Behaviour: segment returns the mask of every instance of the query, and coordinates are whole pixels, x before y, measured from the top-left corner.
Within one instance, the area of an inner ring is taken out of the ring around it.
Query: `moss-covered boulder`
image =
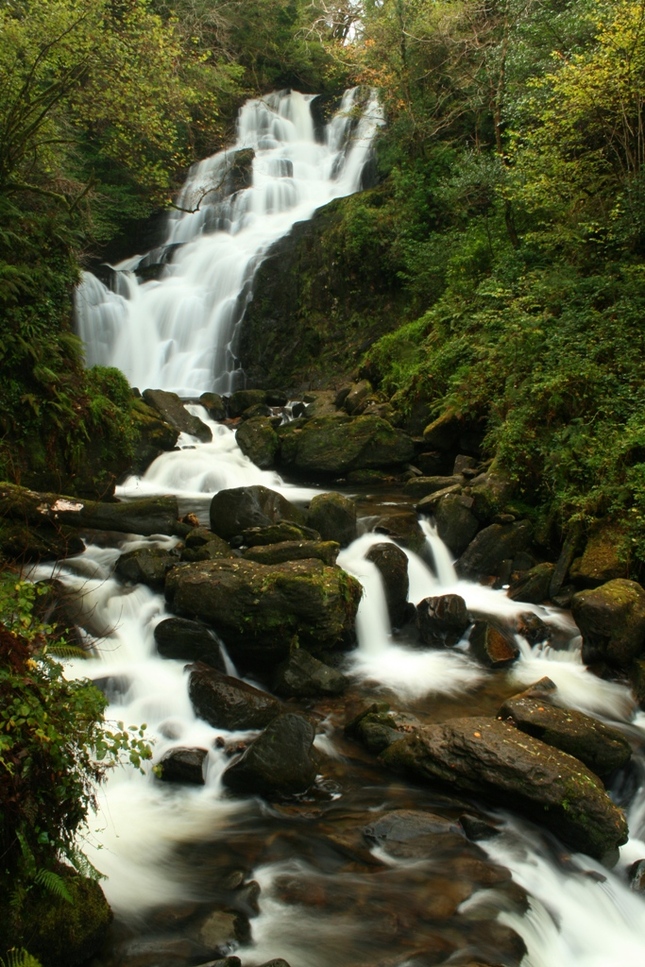
[[[592,664],[603,662],[618,668],[626,667],[641,656],[645,648],[645,590],[638,583],[625,579],[615,579],[597,588],[575,594],[572,600],[572,614],[583,636],[582,658],[585,663]]]
[[[617,578],[626,578],[628,574],[628,562],[620,550],[625,544],[625,531],[613,521],[607,521],[595,526],[587,536],[585,547],[581,557],[573,561],[569,571],[569,577],[578,588],[593,588]]]
[[[409,579],[407,554],[393,542],[382,542],[371,547],[366,556],[377,567],[382,580],[388,612],[391,624],[395,627],[399,627],[414,614],[414,607],[408,608]]]
[[[456,491],[444,493],[434,506],[434,513],[437,533],[447,546],[454,556],[459,556],[464,552],[477,533],[480,526],[479,522],[473,511],[473,499],[469,495]]]
[[[278,436],[270,418],[259,416],[244,421],[238,428],[236,434],[236,440],[241,450],[254,464],[262,469],[270,469],[275,467],[279,448],[279,441]]]
[[[288,541],[252,547],[244,550],[242,555],[245,559],[268,565],[278,564],[288,561],[311,559],[317,559],[328,565],[334,565],[340,550],[340,545],[332,541],[304,541]]]
[[[163,452],[170,451],[175,447],[180,432],[164,419],[158,411],[147,403],[141,398],[136,398],[132,405],[132,417],[135,434],[134,456],[131,469],[138,474],[143,474],[150,464]]]
[[[508,597],[515,601],[539,604],[546,600],[549,596],[549,590],[555,567],[554,563],[544,562],[533,567],[517,576],[512,582],[508,590]]]
[[[288,659],[276,668],[273,678],[273,690],[279,695],[286,698],[301,698],[340,694],[347,688],[348,680],[342,673],[317,659],[302,647],[293,650]]]
[[[189,413],[177,394],[159,389],[146,389],[143,393],[143,400],[158,411],[164,421],[169,424],[180,433],[184,432],[194,436],[202,442],[209,442],[212,438],[212,433],[209,427],[197,417]]]
[[[189,697],[197,715],[216,727],[232,731],[264,728],[283,708],[281,703],[271,695],[239,679],[229,676],[199,662],[191,668],[189,680]]]
[[[355,502],[347,496],[333,492],[327,492],[316,495],[312,500],[307,511],[307,521],[310,526],[320,533],[323,540],[338,542],[343,547],[349,545],[357,537],[357,512]]]
[[[270,797],[288,795],[305,791],[315,781],[319,759],[313,747],[315,731],[311,723],[301,715],[288,712],[274,718],[264,731],[249,746],[240,758],[227,768],[223,775],[222,780],[225,786],[235,792]]]
[[[177,551],[156,547],[142,547],[122,554],[117,561],[115,572],[122,580],[131,583],[142,583],[156,590],[163,590],[166,575],[169,570],[179,562],[179,555]]]
[[[393,742],[382,754],[381,759],[388,767],[433,784],[439,781],[465,792],[483,796],[510,808],[515,808],[548,828],[568,846],[600,859],[614,851],[627,840],[627,824],[623,813],[608,797],[599,778],[574,757],[520,731],[512,724],[485,717],[466,717],[423,728]]]
[[[261,485],[225,489],[214,495],[210,507],[210,523],[212,531],[225,540],[229,540],[249,528],[262,527],[286,521],[301,524],[305,524],[305,516],[303,511],[277,492]]]
[[[355,470],[399,466],[410,461],[414,452],[414,444],[409,436],[378,417],[362,416],[353,418],[349,416],[331,416],[311,419],[299,425],[286,424],[278,429],[281,447],[280,454],[280,464],[291,471],[326,476],[335,476]]]
[[[166,583],[166,595],[173,611],[183,616],[202,619],[215,629],[235,658],[251,666],[263,666],[287,658],[294,640],[313,651],[334,647],[352,639],[356,612],[362,589],[356,580],[337,567],[330,567],[317,560],[294,561],[270,566],[240,559],[182,565],[170,571]]]
[[[504,561],[511,559],[519,552],[524,550],[529,546],[532,534],[532,527],[529,521],[519,521],[506,524],[492,524],[480,531],[468,546],[457,562],[457,569],[460,576],[475,580],[498,575]]]

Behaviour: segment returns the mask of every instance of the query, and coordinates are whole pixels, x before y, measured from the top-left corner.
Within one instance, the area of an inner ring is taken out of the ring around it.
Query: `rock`
[[[420,554],[426,546],[426,537],[419,525],[417,514],[407,505],[398,505],[388,506],[380,504],[378,508],[378,514],[373,517],[372,529],[374,533],[386,535],[398,544]]]
[[[602,662],[620,668],[627,666],[643,653],[645,642],[645,590],[636,582],[625,579],[615,579],[597,588],[575,594],[572,600],[572,614],[583,636],[582,659],[587,664]]]
[[[243,453],[257,466],[262,469],[271,469],[276,466],[279,443],[279,439],[270,418],[263,416],[258,416],[254,418],[248,419],[239,426],[236,432],[236,440]]]
[[[452,647],[463,637],[471,622],[464,599],[459,595],[453,593],[439,596],[426,598],[417,604],[417,625],[422,643],[431,647]]]
[[[289,541],[321,541],[321,534],[314,529],[286,521],[281,522],[263,527],[247,528],[241,532],[242,545],[249,547],[261,546]]]
[[[348,546],[357,537],[357,515],[356,506],[353,500],[341,494],[329,492],[316,495],[312,500],[307,511],[306,519],[309,526],[319,532],[323,540],[337,542],[343,547]]]
[[[241,416],[245,410],[255,405],[266,403],[266,391],[259,389],[247,389],[234,392],[230,397],[228,401],[228,406],[229,416],[233,418]]]
[[[235,793],[257,794],[267,797],[287,795],[306,791],[315,781],[318,765],[313,745],[315,730],[311,723],[301,715],[289,712],[276,717],[258,737],[248,747],[241,757],[225,770],[222,779],[224,785]]]
[[[492,522],[494,517],[503,511],[516,490],[516,484],[512,479],[499,470],[492,469],[472,479],[470,483],[470,494],[473,500],[473,511],[480,521],[487,523]]]
[[[461,555],[466,549],[476,534],[479,528],[479,521],[472,512],[473,499],[466,494],[457,491],[443,494],[434,507],[435,522],[438,535],[444,542],[455,557]]]
[[[370,753],[378,755],[391,744],[397,741],[406,730],[419,725],[417,720],[408,715],[392,711],[387,703],[382,702],[371,704],[358,713],[346,726],[345,731],[347,735],[358,740]]]
[[[154,407],[150,406],[141,398],[133,399],[131,414],[137,438],[132,466],[134,473],[143,474],[153,461],[163,452],[171,451],[175,447],[180,432],[164,419]]]
[[[154,628],[154,635],[159,653],[166,658],[184,660],[191,662],[201,662],[222,672],[226,671],[224,659],[221,652],[219,641],[213,633],[201,623],[182,618],[172,617],[162,621]]]
[[[281,465],[299,473],[311,473],[323,476],[335,476],[357,470],[390,467],[407,463],[413,457],[414,447],[412,439],[380,418],[368,416],[330,416],[310,419],[300,426],[295,423],[285,424],[277,430],[281,445],[280,456]]]
[[[537,565],[520,575],[512,581],[507,593],[509,598],[516,601],[539,604],[548,599],[550,586],[555,567],[552,563],[545,562]]]
[[[260,690],[241,680],[226,675],[198,662],[192,667],[189,678],[189,697],[197,715],[207,721],[216,728],[238,731],[263,728],[282,711],[282,703],[266,692]]]
[[[211,530],[223,539],[228,540],[248,528],[265,526],[285,520],[304,525],[304,513],[280,494],[261,485],[224,489],[213,496],[210,507],[210,520]]]
[[[378,569],[382,578],[390,621],[393,627],[400,627],[408,619],[410,612],[408,605],[409,579],[408,572],[408,560],[406,554],[396,544],[389,542],[372,545],[365,558],[374,563]]]
[[[189,748],[177,747],[168,751],[157,764],[154,769],[155,774],[161,781],[204,785],[203,763],[208,753],[206,749],[200,748]]]
[[[184,432],[196,437],[203,442],[211,442],[212,436],[211,429],[197,417],[188,412],[177,394],[159,389],[147,389],[142,393],[144,401],[159,412],[163,420],[179,432]]]
[[[617,578],[626,578],[628,574],[628,563],[620,553],[621,548],[625,543],[625,530],[611,520],[595,526],[588,536],[584,551],[581,558],[573,561],[569,571],[570,578],[578,588],[593,588]]]
[[[336,405],[343,408],[350,415],[356,414],[361,409],[361,405],[373,394],[373,388],[370,382],[365,379],[351,385],[340,392],[336,399]]]
[[[545,623],[539,616],[532,612],[528,612],[518,615],[515,623],[515,631],[526,639],[531,646],[539,643],[551,641],[552,636],[552,628]]]
[[[470,579],[478,579],[488,576],[497,576],[504,560],[511,558],[518,552],[524,550],[529,544],[532,532],[530,521],[520,521],[512,524],[492,524],[480,531],[458,560],[456,567],[460,576]]]
[[[425,427],[423,434],[424,443],[429,450],[444,451],[458,448],[460,435],[463,427],[463,421],[451,410],[447,410],[436,419]]]
[[[6,561],[25,562],[32,562],[57,560],[83,553],[86,546],[76,531],[68,527],[63,527],[47,520],[43,521],[41,526],[30,526],[9,520],[0,520],[0,557]]]
[[[220,422],[226,420],[226,408],[224,400],[219,394],[213,393],[203,393],[199,399],[200,404],[206,409],[211,420]]]
[[[512,635],[498,627],[486,621],[476,621],[470,634],[470,652],[482,664],[491,668],[502,668],[516,661],[520,653],[519,648]]]
[[[125,553],[118,558],[115,568],[115,572],[122,580],[135,584],[141,583],[159,591],[163,590],[166,575],[170,569],[178,563],[179,555],[177,551],[170,551],[157,547],[143,547]]]
[[[225,954],[233,947],[250,939],[249,921],[235,912],[227,910],[214,910],[204,919],[198,927],[196,939],[204,948],[215,952],[220,956]]]
[[[518,730],[508,723],[482,717],[451,719],[446,723],[427,726],[394,742],[381,755],[385,766],[404,772],[419,780],[444,782],[463,791],[485,796],[510,808],[517,808],[532,819],[545,825],[569,847],[600,859],[627,840],[627,826],[623,812],[614,805],[604,791],[601,781],[576,759]]]
[[[183,616],[202,619],[219,634],[233,655],[253,664],[263,665],[287,658],[292,640],[311,650],[332,648],[353,638],[356,612],[362,589],[356,580],[337,567],[329,567],[316,560],[296,561],[270,566],[240,559],[231,561],[216,561],[180,566],[171,570],[166,583],[166,594],[172,610]]]
[[[579,759],[601,778],[626,765],[631,756],[631,747],[620,731],[578,711],[554,707],[539,698],[520,695],[508,699],[501,707],[498,714],[502,719],[509,719],[522,731]]]
[[[317,559],[330,566],[335,564],[340,548],[339,544],[331,541],[286,541],[267,545],[260,545],[247,549],[242,553],[245,559],[263,564],[271,565],[295,560],[312,559]]]
[[[339,695],[348,687],[348,681],[344,675],[317,659],[304,649],[299,648],[293,650],[288,659],[276,668],[273,680],[273,690],[277,695],[287,698],[294,697],[299,698],[314,697],[324,695]]]
[[[451,820],[426,811],[404,810],[393,810],[363,828],[363,835],[368,842],[383,848],[392,856],[403,859],[424,859],[431,858],[446,839],[455,845],[465,845],[463,830],[459,824]]]
[[[645,859],[641,859],[631,864],[627,872],[628,874],[629,885],[632,890],[640,894],[645,893]]]
[[[570,528],[564,542],[550,582],[549,592],[549,596],[552,600],[560,592],[566,579],[570,567],[575,556],[582,537],[582,524],[576,521]]]
[[[184,539],[184,548],[181,554],[181,561],[194,562],[227,558],[231,558],[235,556],[229,544],[206,527],[197,526],[188,532]]]
[[[414,456],[414,462],[423,476],[451,476],[452,462],[450,454],[437,450],[420,452]]]
[[[460,475],[455,476],[420,476],[407,481],[404,486],[404,493],[412,500],[419,500],[429,495],[447,489],[445,488],[462,487],[464,483],[464,478]]]

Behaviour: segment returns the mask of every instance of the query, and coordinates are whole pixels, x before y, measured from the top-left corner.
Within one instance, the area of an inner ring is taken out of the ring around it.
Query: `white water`
[[[164,246],[176,246],[161,279],[140,284],[132,271],[140,261],[138,256],[120,264],[114,293],[87,272],[76,298],[77,328],[85,344],[87,363],[119,367],[133,386],[162,388],[192,397],[206,391],[231,392],[244,380],[235,355],[235,333],[246,304],[254,271],[271,244],[325,203],[357,190],[375,131],[382,122],[382,112],[375,94],[369,97],[358,120],[354,116],[360,102],[359,90],[346,92],[339,112],[326,128],[324,143],[316,142],[310,107],[312,97],[295,92],[270,95],[247,103],[240,113],[236,146],[194,165],[177,204],[195,212],[175,212],[168,225]],[[237,151],[254,150],[252,186],[227,197],[221,193]]]
[[[239,376],[233,338],[254,269],[270,244],[320,205],[357,187],[370,136],[381,120],[374,101],[348,143],[348,117],[337,118],[327,130],[325,145],[315,142],[306,97],[294,94],[249,103],[241,114],[237,147],[255,148],[253,187],[227,200],[210,192],[194,214],[175,214],[169,223],[166,244],[178,246],[161,280],[140,285],[132,272],[138,258],[120,266],[114,294],[89,275],[78,293],[78,319],[89,362],[120,366],[135,385],[161,387],[192,396],[206,390],[230,391]],[[99,656],[90,664],[70,663],[70,673],[110,678],[117,692],[108,715],[127,724],[147,722],[156,762],[173,746],[200,746],[209,750],[204,788],[162,786],[152,774],[117,769],[101,794],[102,810],[88,833],[89,858],[108,876],[104,890],[121,918],[136,917],[148,908],[194,897],[194,886],[179,875],[174,852],[178,844],[229,838],[246,815],[257,818],[258,804],[222,796],[220,776],[228,761],[213,740],[224,733],[196,718],[188,700],[183,663],[159,658],[154,644],[153,627],[166,616],[164,598],[142,587],[126,588],[112,577],[117,554],[147,540],[127,537],[117,550],[90,546],[84,555],[65,563],[57,574],[82,597],[82,622]],[[635,967],[645,962],[645,926],[642,900],[629,892],[618,874],[644,853],[645,797],[640,793],[629,814],[634,837],[623,850],[619,868],[602,883],[557,865],[533,828],[509,818],[505,835],[488,843],[489,854],[508,867],[534,898],[528,916],[502,915],[525,939],[529,952],[522,967],[613,967]],[[429,525],[422,522],[434,568],[408,551],[411,602],[447,592],[462,594],[471,613],[509,618],[531,609],[571,642],[568,650],[529,644],[519,637],[521,657],[506,677],[519,689],[546,675],[556,681],[560,702],[624,723],[633,719],[632,701],[626,688],[591,677],[582,664],[575,626],[564,612],[511,602],[503,593],[458,580],[447,551]],[[402,703],[462,694],[466,710],[470,694],[492,675],[470,660],[465,640],[453,650],[414,649],[391,635],[379,572],[364,556],[372,545],[388,538],[368,533],[343,552],[338,562],[362,581],[365,591],[357,623],[359,646],[350,659],[350,673],[368,689],[385,690]],[[288,487],[276,474],[258,470],[240,453],[231,430],[213,423],[213,442],[205,445],[184,437],[178,451],[160,456],[142,477],[130,478],[119,491],[127,498],[153,493],[178,493],[183,511],[193,510],[206,522],[209,498],[220,489],[258,483],[280,490],[292,500],[308,500],[313,492]],[[342,961],[360,931],[349,915],[338,918],[296,911],[270,896],[271,882],[285,864],[253,870],[265,891],[260,918],[252,922],[255,948],[242,951],[244,964],[285,956],[293,967],[329,967]],[[179,202],[193,208],[204,191],[222,181],[231,153],[223,153],[194,167]],[[586,857],[573,859],[582,870],[600,869]],[[642,716],[631,722],[632,735],[643,736]],[[296,859],[287,867],[296,878],[305,867]]]

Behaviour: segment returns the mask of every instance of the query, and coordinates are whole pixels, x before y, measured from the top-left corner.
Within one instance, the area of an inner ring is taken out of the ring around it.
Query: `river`
[[[85,553],[58,566],[57,574],[79,597],[92,660],[69,663],[69,672],[107,682],[110,718],[131,724],[146,722],[157,762],[173,746],[208,748],[204,787],[161,784],[152,771],[117,770],[100,793],[101,808],[87,832],[85,851],[106,877],[104,889],[117,917],[111,944],[101,964],[128,967],[204,964],[207,949],[237,955],[246,967],[283,957],[291,967],[358,965],[502,964],[529,967],[637,967],[645,963],[645,905],[628,886],[628,866],[645,856],[641,752],[644,720],[625,688],[593,677],[581,663],[579,634],[569,615],[557,609],[514,604],[504,593],[458,580],[449,556],[427,521],[419,520],[426,541],[421,555],[408,551],[411,602],[451,590],[464,596],[469,609],[488,615],[534,610],[554,629],[557,647],[518,640],[522,655],[510,670],[489,671],[471,661],[466,644],[447,650],[420,649],[390,628],[378,573],[364,555],[381,536],[371,530],[381,506],[402,503],[401,494],[353,489],[363,533],[338,559],[364,585],[355,650],[346,655],[344,669],[352,684],[343,699],[310,700],[307,710],[315,718],[323,767],[313,791],[286,803],[236,798],[222,788],[221,776],[229,761],[227,747],[250,736],[225,734],[196,717],[188,698],[184,663],[159,657],[153,629],[167,614],[164,597],[143,586],[124,585],[113,576],[118,554],[138,546],[176,539],[130,537],[88,543]],[[163,388],[193,398],[206,391],[229,393],[244,383],[234,345],[255,269],[273,241],[330,199],[357,191],[372,139],[382,120],[376,97],[350,92],[323,132],[310,113],[312,99],[293,92],[250,102],[241,110],[235,147],[193,167],[160,249],[117,265],[110,290],[88,273],[78,293],[78,318],[89,364],[117,365],[138,388]],[[615,795],[628,810],[631,837],[613,871],[582,855],[570,855],[551,835],[513,814],[389,777],[344,731],[345,719],[369,697],[426,722],[478,712],[494,715],[504,699],[545,675],[557,683],[561,701],[622,727],[635,748],[635,764]],[[147,493],[177,493],[181,506],[207,523],[210,497],[220,489],[260,482],[303,504],[317,492],[256,468],[241,452],[228,425],[211,423],[212,443],[181,437],[179,450],[160,456],[144,475],[125,481],[118,494],[130,500]],[[361,834],[376,819],[399,809],[428,812],[454,822],[469,812],[496,826],[496,835],[467,846],[409,853],[382,849]],[[248,160],[252,149],[253,181],[228,195],[223,188],[235,157]],[[160,269],[145,283],[135,273],[143,258]],[[515,933],[524,939],[526,955],[513,944]],[[240,916],[233,937],[231,911]]]

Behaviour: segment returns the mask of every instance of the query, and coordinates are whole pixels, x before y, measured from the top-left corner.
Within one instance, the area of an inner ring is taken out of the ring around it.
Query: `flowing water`
[[[346,655],[344,669],[353,683],[344,699],[308,702],[308,711],[317,721],[322,774],[313,793],[282,804],[237,798],[223,791],[221,776],[230,760],[227,749],[248,735],[230,735],[196,717],[189,701],[184,663],[159,657],[154,642],[154,626],[168,615],[163,597],[142,586],[125,586],[113,576],[119,553],[149,543],[173,544],[174,539],[130,537],[88,544],[85,553],[60,565],[55,572],[79,598],[79,621],[94,656],[89,662],[68,662],[68,673],[100,680],[110,696],[109,717],[127,724],[147,723],[156,761],[175,746],[208,748],[204,787],[171,786],[129,769],[117,770],[101,792],[101,809],[87,830],[86,849],[92,862],[108,876],[103,887],[118,917],[113,943],[102,964],[175,967],[205,962],[222,909],[250,916],[251,935],[241,935],[233,946],[245,967],[283,956],[292,967],[380,964],[407,967],[444,963],[517,963],[512,930],[527,943],[523,967],[635,967],[645,962],[645,904],[627,885],[626,868],[645,855],[645,806],[640,759],[616,794],[628,808],[632,837],[613,872],[582,856],[569,856],[550,835],[512,815],[406,783],[386,774],[343,731],[346,717],[366,699],[389,701],[393,708],[427,722],[462,714],[494,714],[504,698],[547,674],[556,682],[561,702],[622,726],[639,754],[645,732],[627,689],[592,677],[581,663],[578,632],[567,612],[514,603],[503,593],[458,580],[450,556],[427,521],[418,522],[426,540],[422,555],[407,551],[412,602],[447,591],[462,594],[472,614],[508,616],[533,609],[553,630],[557,647],[518,640],[521,656],[511,670],[487,671],[470,658],[466,640],[451,649],[423,649],[390,627],[379,571],[364,556],[384,535],[370,532],[375,496],[355,494],[366,532],[340,554],[339,564],[362,581],[364,591],[357,622],[358,647]],[[361,121],[347,113],[359,96],[349,93],[340,114],[317,140],[307,98],[294,92],[248,103],[241,113],[236,151],[253,147],[253,186],[224,199],[218,191],[230,167],[230,151],[194,167],[179,203],[187,210],[170,218],[165,247],[153,257],[164,266],[160,279],[141,284],[134,273],[139,258],[117,267],[112,291],[88,275],[78,293],[78,314],[89,362],[119,366],[137,386],[170,388],[188,396],[215,389],[230,391],[240,378],[234,350],[235,333],[255,268],[272,241],[329,199],[357,189],[372,135],[381,120],[375,99],[363,100]],[[182,512],[193,511],[206,523],[211,495],[224,488],[262,483],[303,504],[315,493],[255,467],[238,449],[232,429],[212,422],[213,441],[205,445],[184,436],[177,451],[160,456],[143,476],[127,479],[119,494],[128,499],[151,493],[177,493]],[[377,817],[397,808],[428,810],[452,820],[468,810],[488,818],[502,832],[468,852],[453,846],[421,856],[391,855],[366,843],[360,831]],[[467,889],[454,869],[480,868],[488,855],[488,874]]]

